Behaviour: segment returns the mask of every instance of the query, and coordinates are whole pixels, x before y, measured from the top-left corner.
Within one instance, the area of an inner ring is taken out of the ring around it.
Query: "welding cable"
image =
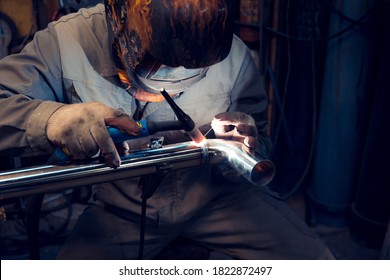
[[[139,244],[138,259],[141,260],[143,259],[144,246],[145,240],[145,234],[146,218],[146,214],[147,198],[143,197],[142,196],[141,205],[141,210],[140,225]]]
[[[286,119],[285,116],[286,102],[288,94],[288,87],[290,78],[291,68],[292,63],[291,62],[291,49],[290,38],[288,38],[287,43],[287,59],[285,83],[283,90],[283,101],[281,101],[280,95],[274,75],[271,67],[270,66],[267,68],[270,79],[274,90],[276,103],[279,107],[280,111],[280,118],[276,127],[275,130],[273,142],[275,147],[278,141],[279,136],[282,124],[283,124],[285,131],[288,145],[292,155],[294,155],[294,150]],[[289,14],[288,10],[290,9],[290,0],[287,2],[286,17],[287,21],[289,21]],[[287,26],[287,34],[289,34],[289,26]]]
[[[139,245],[138,260],[142,260],[143,258],[145,239],[146,215],[147,201],[154,193],[168,172],[171,168],[170,164],[166,165],[162,164],[164,165],[158,166],[158,171],[154,174],[141,177],[139,182],[139,186],[142,190],[141,199],[141,205],[140,228]]]
[[[312,106],[313,112],[312,110],[311,135],[310,148],[306,163],[303,171],[297,182],[295,184],[287,193],[281,196],[282,200],[286,200],[287,199],[297,192],[298,189],[302,186],[304,181],[309,173],[312,166],[314,155],[315,146],[317,135],[317,114],[318,116],[317,109],[317,98],[318,94],[317,89],[316,78],[315,80],[316,74],[315,59],[316,55],[315,50],[316,52],[314,36],[312,38],[310,51],[311,59],[311,65],[312,80],[311,84],[312,90]]]

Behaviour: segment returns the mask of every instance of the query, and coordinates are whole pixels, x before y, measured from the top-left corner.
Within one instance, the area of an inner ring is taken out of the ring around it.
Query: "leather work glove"
[[[80,160],[94,157],[100,152],[109,166],[115,168],[119,167],[120,163],[120,158],[116,147],[107,130],[107,126],[113,126],[131,135],[137,135],[141,129],[133,119],[121,111],[107,106],[98,102],[87,102],[89,103],[72,104],[62,106],[52,114],[47,123],[46,132],[47,138],[55,145],[61,147],[64,152],[76,160]]]
[[[253,118],[247,114],[239,112],[225,112],[216,115],[211,123],[211,126],[214,132],[216,138],[232,140],[242,143],[242,149],[249,154],[254,154],[258,145],[257,142],[258,131],[255,125],[255,122]],[[214,179],[220,182],[226,181],[236,183],[240,181],[240,175],[233,167],[228,164],[223,164],[215,166],[216,170],[214,177]]]
[[[216,138],[232,140],[243,143],[243,150],[249,154],[253,154],[258,147],[258,140],[257,142],[258,131],[255,125],[255,121],[250,115],[240,112],[225,112],[216,115],[211,123],[211,127],[213,128]]]

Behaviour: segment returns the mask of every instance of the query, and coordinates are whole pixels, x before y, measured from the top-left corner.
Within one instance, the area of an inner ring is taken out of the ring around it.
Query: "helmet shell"
[[[233,21],[232,0],[105,0],[107,18],[114,38],[114,48],[127,72],[135,69],[137,65],[141,63],[145,57],[151,57],[162,64],[173,67],[200,68],[210,66],[223,60],[229,53],[231,46],[233,34]]]

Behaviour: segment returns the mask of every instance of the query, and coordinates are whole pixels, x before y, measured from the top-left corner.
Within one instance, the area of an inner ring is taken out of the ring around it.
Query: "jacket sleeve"
[[[234,112],[242,112],[250,115],[255,119],[257,128],[259,133],[258,140],[260,143],[260,148],[258,152],[262,158],[268,158],[271,148],[271,142],[267,132],[268,124],[266,118],[266,111],[268,102],[262,77],[261,77],[260,73],[253,60],[249,50],[247,48],[246,54],[237,78],[231,93],[231,104],[227,111]]]
[[[18,54],[10,55],[0,60],[0,153],[12,156],[25,155],[38,155],[48,153],[52,151],[52,147],[46,137],[46,121],[54,111],[64,104],[59,103],[64,102],[58,42],[54,29],[50,25],[47,29],[37,32],[32,41]]]

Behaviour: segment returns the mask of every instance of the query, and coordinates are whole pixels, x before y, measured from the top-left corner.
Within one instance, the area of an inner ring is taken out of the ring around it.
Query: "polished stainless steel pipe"
[[[275,172],[273,163],[269,160],[256,158],[249,155],[240,148],[242,144],[234,141],[215,139],[208,139],[197,145],[193,141],[166,146],[161,148],[136,151],[127,156],[122,158],[121,166],[116,169],[111,168],[101,162],[93,162],[86,164],[68,164],[48,165],[26,168],[0,173],[0,200],[37,194],[57,191],[65,189],[128,178],[152,174],[156,173],[159,168],[169,168],[173,170],[193,167],[205,164],[219,164],[227,162],[241,175],[254,184],[260,186],[265,185],[271,181]]]

